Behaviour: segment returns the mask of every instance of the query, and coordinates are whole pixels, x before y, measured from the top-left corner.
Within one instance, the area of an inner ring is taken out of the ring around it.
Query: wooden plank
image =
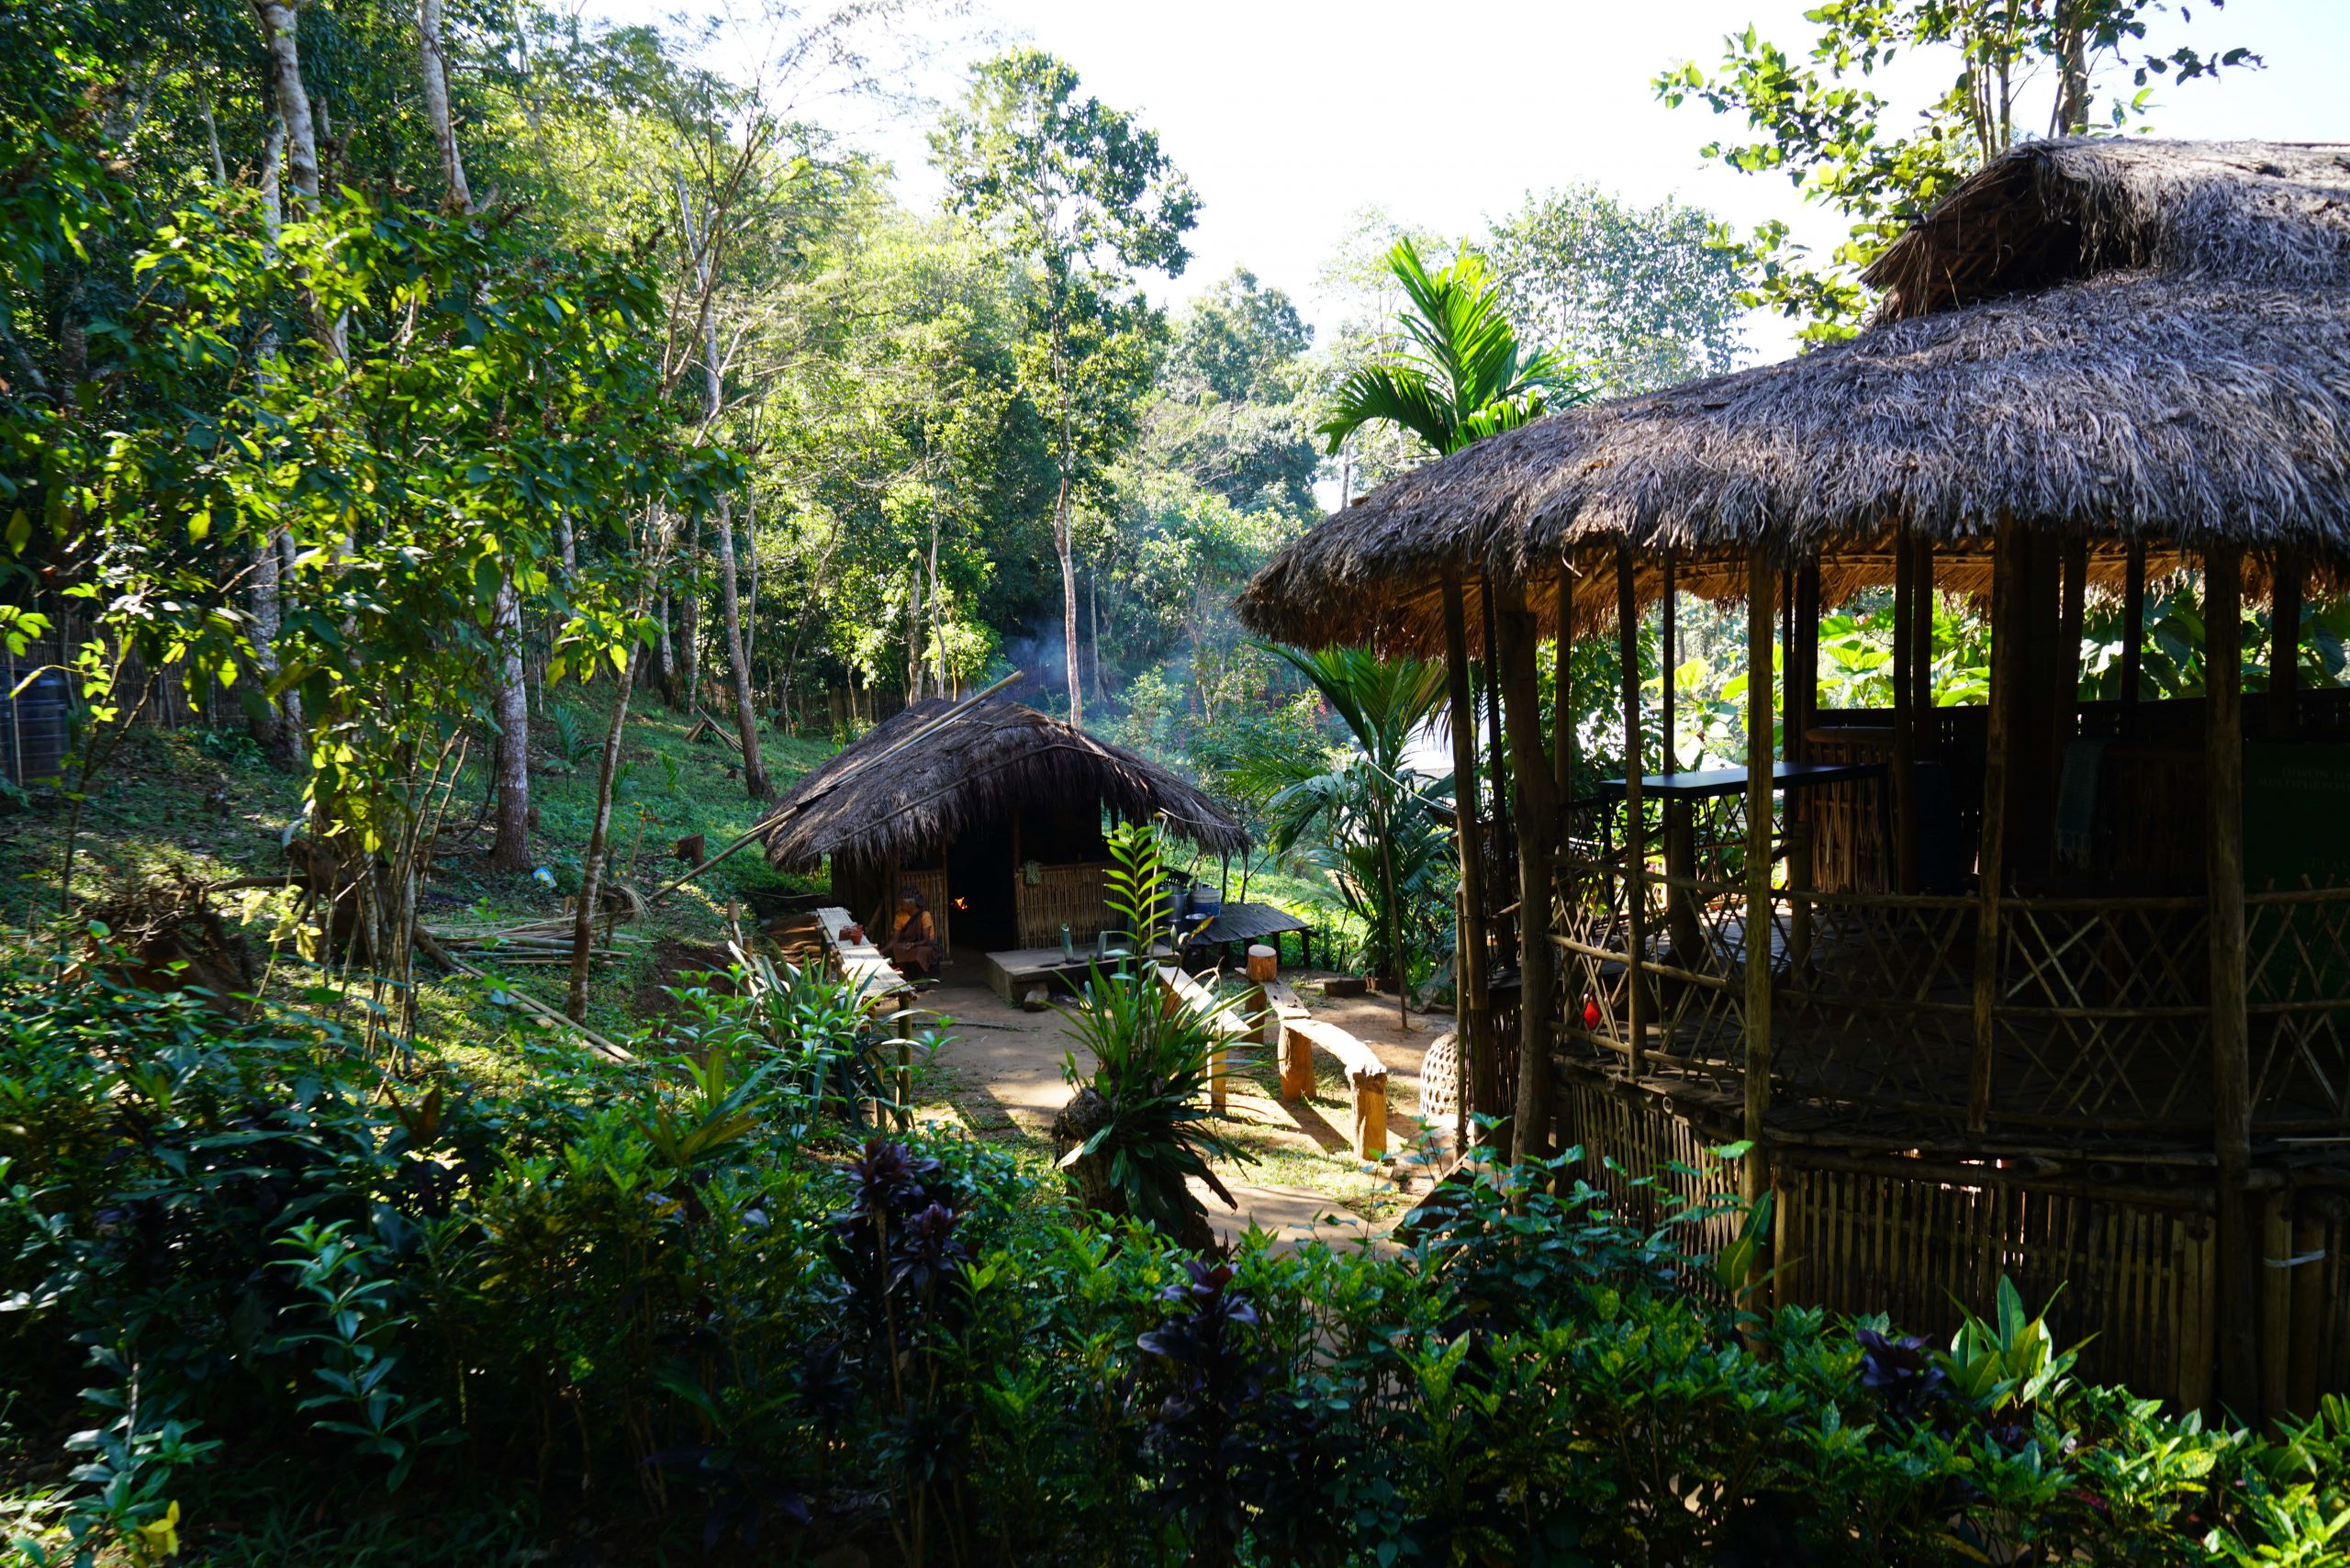
[[[912,993],[914,989],[870,940],[849,941],[845,930],[857,924],[845,909],[830,905],[814,912],[835,975],[861,988],[868,1009],[896,1011],[897,998]]]
[[[1285,1048],[1292,1039],[1304,1047],[1323,1049],[1337,1058],[1348,1076],[1351,1105],[1350,1139],[1355,1157],[1367,1161],[1383,1159],[1387,1145],[1387,1098],[1389,1069],[1373,1049],[1337,1025],[1307,1017],[1283,1021]]]

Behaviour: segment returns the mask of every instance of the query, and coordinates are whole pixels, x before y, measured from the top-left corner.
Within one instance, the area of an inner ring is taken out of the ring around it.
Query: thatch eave
[[[829,857],[863,861],[908,860],[940,849],[968,829],[997,822],[1025,802],[1095,799],[1127,820],[1152,821],[1213,854],[1244,852],[1248,840],[1237,823],[1203,791],[1140,756],[1024,706],[1002,700],[974,704],[901,750],[881,759],[882,752],[949,711],[947,700],[933,698],[891,717],[805,777],[761,823],[762,843],[770,864],[786,871],[812,872]]]

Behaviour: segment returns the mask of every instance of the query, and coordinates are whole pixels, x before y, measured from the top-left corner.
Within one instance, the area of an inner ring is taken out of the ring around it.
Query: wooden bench
[[[1175,965],[1159,965],[1158,974],[1170,1005],[1182,1005],[1207,1015],[1223,1042],[1212,1058],[1210,1077],[1211,1111],[1222,1115],[1227,1104],[1232,1044],[1257,1036],[1249,1014],[1242,1004],[1222,1001],[1207,986]]]
[[[1371,1047],[1336,1025],[1312,1018],[1288,986],[1277,981],[1262,986],[1266,1032],[1280,1046],[1281,1097],[1293,1102],[1309,1096],[1315,1081],[1312,1052],[1319,1048],[1333,1057],[1347,1072],[1350,1092],[1350,1137],[1354,1156],[1368,1162],[1384,1158],[1387,1149],[1389,1068]]]
[[[895,1083],[898,1099],[893,1116],[901,1130],[911,1127],[912,1010],[916,988],[867,940],[849,941],[846,929],[857,924],[845,909],[835,906],[819,908],[814,913],[822,937],[826,967],[836,976],[856,986],[867,1013],[894,1014],[898,1045]]]

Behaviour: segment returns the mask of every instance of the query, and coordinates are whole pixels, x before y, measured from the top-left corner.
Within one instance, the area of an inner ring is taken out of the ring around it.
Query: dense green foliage
[[[2077,1383],[2043,1323],[2009,1296],[1946,1350],[1797,1309],[1746,1317],[1715,1302],[1716,1280],[1743,1270],[1690,1256],[1690,1220],[1638,1230],[1566,1160],[1447,1189],[1398,1256],[1245,1245],[1221,1266],[1182,1256],[1146,1230],[1091,1231],[1004,1158],[958,1140],[857,1141],[827,1117],[804,1067],[838,1042],[786,1036],[712,992],[666,1065],[609,1069],[535,1049],[526,1081],[492,1083],[429,1057],[394,1077],[338,1031],[288,1014],[232,1026],[196,1002],[15,975],[0,999],[0,1458],[17,1475],[53,1477],[7,1528],[32,1561],[110,1550],[155,1562],[165,1537],[205,1561],[356,1560],[389,1533],[406,1561],[472,1561],[554,1539],[593,1540],[616,1559],[783,1557],[851,1539],[908,1561],[1052,1561],[1120,1542],[1128,1560],[1215,1562],[2344,1562],[2350,1407],[2264,1442]]]

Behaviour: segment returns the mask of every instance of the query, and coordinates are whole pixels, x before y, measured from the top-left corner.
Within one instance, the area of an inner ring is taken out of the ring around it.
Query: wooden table
[[[1096,963],[1109,963],[1093,956],[1091,944],[1080,945],[1073,961],[1058,946],[1005,950],[986,954],[987,979],[991,989],[1007,1002],[1018,1002],[1021,993],[1032,985],[1071,985],[1088,976]],[[1154,946],[1152,957],[1170,958],[1176,955],[1163,943]]]

